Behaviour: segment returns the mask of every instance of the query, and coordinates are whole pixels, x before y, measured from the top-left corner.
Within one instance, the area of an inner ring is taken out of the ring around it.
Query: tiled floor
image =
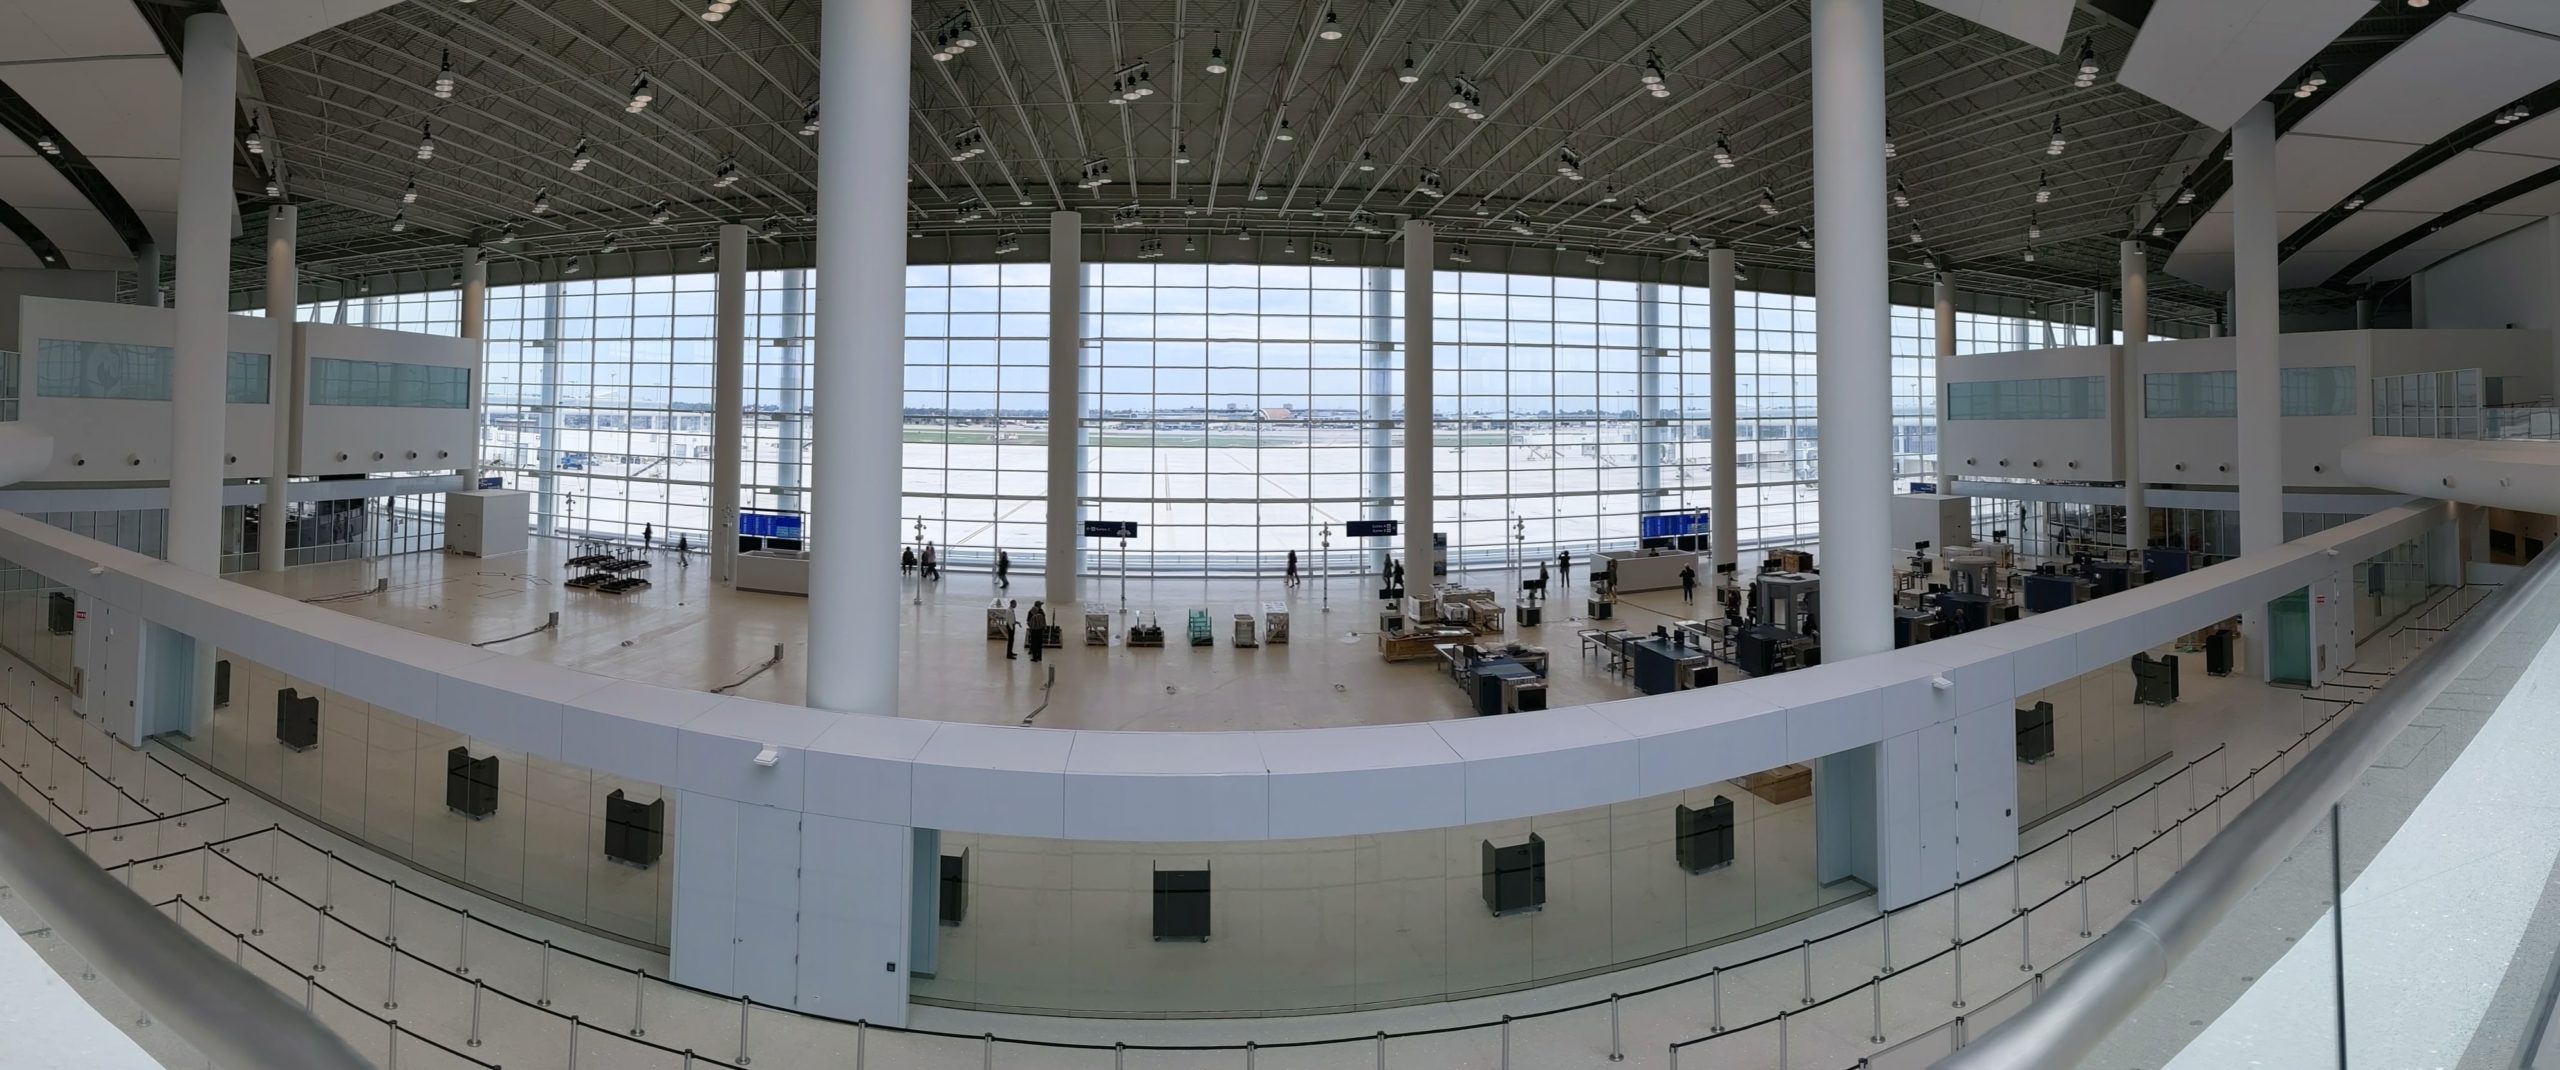
[[[157,901],[204,889],[200,910],[229,929],[246,930],[259,920],[258,890],[245,871],[273,872],[262,936],[241,942],[245,958],[295,991],[302,982],[281,965],[325,960],[323,1014],[378,1050],[385,1027],[356,1011],[391,1018],[479,1059],[515,1067],[567,1066],[570,1024],[530,1004],[543,985],[539,945],[504,936],[494,925],[580,950],[599,964],[555,955],[552,1009],[582,1017],[579,1052],[586,1065],[681,1067],[681,1053],[639,1048],[621,1039],[633,1024],[634,967],[663,968],[648,955],[530,917],[393,864],[237,790],[217,818],[199,819],[197,835],[232,835],[278,822],[361,867],[403,880],[401,948],[420,958],[403,961],[394,1015],[385,951],[341,924],[383,934],[390,924],[387,889],[273,834],[257,834],[233,844],[226,863],[197,854],[133,871],[137,891]],[[996,1046],[993,1066],[1114,1067],[1113,1041],[1159,1044],[1302,1041],[1490,1022],[1505,1014],[1526,1015],[1726,967],[1719,986],[1697,981],[1622,1001],[1619,1032],[1630,1066],[1665,1066],[1668,1041],[1705,1035],[1720,993],[1729,1035],[1683,1053],[1689,1066],[1776,1066],[1777,1026],[1741,1027],[1782,1010],[1803,1013],[1788,1025],[1794,1066],[1843,1066],[1865,1055],[1921,1066],[1955,1013],[1953,955],[1920,956],[1947,944],[1949,896],[1897,917],[1891,938],[1895,973],[1878,1002],[1861,984],[1884,964],[1878,925],[1798,951],[1799,943],[1870,918],[1864,900],[1755,937],[1654,964],[1496,997],[1363,1013],[1286,1019],[1161,1021],[1037,1018],[918,1007],[912,1025],[968,1037],[983,1033],[1099,1047]],[[2199,845],[2221,816],[2210,806],[2139,855],[2066,892],[2064,861],[2075,856],[2083,873],[2105,866],[2109,845],[2140,843],[2151,828],[2150,798],[2162,799],[2164,824],[2183,814],[2190,789],[2204,802],[2332,707],[2326,697],[2200,677],[2170,712],[2177,758],[2024,836],[2029,845],[2046,843],[2073,823],[2112,813],[2067,844],[2031,856],[2018,884],[2024,903],[2062,893],[2032,912],[2024,936],[2031,963],[2046,968],[2078,946],[2077,913],[2085,893],[2096,931],[2125,910],[2137,863],[2146,888],[2164,879],[2172,858]],[[982,1067],[985,1054],[974,1040],[855,1031],[756,1008],[749,1043],[756,1067],[847,1066],[860,1043],[874,1069]],[[1963,988],[1978,1029],[2034,972],[2021,969],[2006,882],[1996,876],[1968,890],[1961,905],[1969,946]],[[646,1038],[726,1061],[737,1055],[739,1007],[649,983],[640,988]],[[1611,1018],[1604,1006],[1524,1020],[1512,1028],[1516,1066],[1582,1065],[1607,1053]],[[1490,1026],[1387,1043],[1390,1066],[1493,1065],[1501,1030]],[[1260,1051],[1256,1067],[1374,1067],[1372,1041]],[[427,901],[472,909],[472,979],[484,982],[483,1047],[466,1046],[472,986],[426,963],[460,964],[460,917]],[[1245,1066],[1243,1053],[1128,1052],[1124,1067]],[[315,947],[317,916],[282,892],[338,902],[325,956]],[[400,1049],[403,1066],[469,1065],[414,1039]],[[34,716],[66,721],[31,683],[7,696]],[[2397,664],[2405,642],[2369,644],[2362,665]],[[154,825],[154,842],[97,853],[173,849],[184,837]],[[21,732],[0,737],[17,762],[40,747]],[[1808,964],[1817,998],[1846,993],[1807,1010],[1799,1001]],[[188,911],[188,926],[225,947],[231,938]],[[98,769],[125,770],[135,757],[97,750]],[[71,720],[64,738],[78,748],[98,747]],[[2221,742],[2228,758],[2180,769]],[[1877,1015],[1893,1047],[1866,1040]],[[58,791],[107,791],[71,780]]]
[[[1169,638],[1165,648],[1127,648],[1117,580],[1087,578],[1088,593],[1108,599],[1116,640],[1106,649],[1081,645],[1081,616],[1059,617],[1070,644],[1041,664],[1005,658],[1001,645],[985,638],[985,606],[998,593],[990,574],[954,572],[925,590],[923,603],[901,603],[900,692],[911,707],[930,707],[939,719],[1016,724],[1041,704],[1042,668],[1057,668],[1057,684],[1038,726],[1077,729],[1200,730],[1313,728],[1444,719],[1467,715],[1462,696],[1432,660],[1389,664],[1378,655],[1375,576],[1309,577],[1296,589],[1277,581],[1133,579],[1126,585],[1128,610],[1154,609]],[[650,588],[613,596],[562,586],[575,545],[539,539],[531,553],[486,560],[430,552],[295,568],[279,576],[248,572],[232,579],[305,599],[356,594],[387,578],[387,593],[329,600],[332,609],[452,639],[477,642],[524,632],[559,610],[560,630],[494,645],[493,650],[635,680],[700,690],[734,684],[784,646],[784,662],[731,690],[737,695],[792,704],[803,702],[807,659],[806,598],[721,589],[698,554],[690,568],[665,551],[654,554]],[[1586,577],[1578,572],[1569,598],[1560,583],[1540,627],[1512,630],[1501,638],[1545,646],[1551,652],[1550,707],[1631,698],[1636,689],[1578,652]],[[1292,637],[1287,644],[1238,649],[1226,642],[1230,615],[1268,600],[1290,605]],[[1670,590],[1622,595],[1614,625],[1634,630],[1696,615]],[[1182,628],[1190,608],[1207,608],[1219,639],[1213,647],[1185,646]],[[1027,610],[1042,591],[1038,575],[1022,572],[1004,594]],[[1460,576],[1498,591],[1509,609],[1514,582],[1508,570]]]

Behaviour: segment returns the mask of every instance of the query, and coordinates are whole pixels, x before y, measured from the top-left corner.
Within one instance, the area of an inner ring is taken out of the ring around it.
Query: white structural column
[[[1081,561],[1081,499],[1082,301],[1081,216],[1074,211],[1058,211],[1050,215],[1049,352],[1047,465],[1044,594],[1051,606],[1050,620],[1062,620],[1077,604]]]
[[[461,281],[459,296],[458,334],[461,338],[482,343],[474,355],[475,362],[471,384],[471,406],[477,418],[485,402],[487,370],[486,348],[486,260],[484,250],[477,246],[466,247],[459,270]],[[470,453],[459,467],[461,490],[478,490],[482,452],[475,434]]]
[[[2111,305],[2111,293],[2106,287],[2099,287],[2093,293],[2092,333],[2093,345],[2113,345],[2117,340],[2114,331],[2114,314]]]
[[[2262,102],[2247,112],[2231,132],[2234,144],[2234,286],[2237,335],[2237,458],[2242,552],[2255,553],[2280,545],[2282,537],[2278,348],[2278,227],[2274,191],[2275,166],[2272,104]]]
[[[911,6],[901,0],[834,0],[821,8],[821,94],[831,103],[818,148],[826,200],[817,217],[816,411],[826,422],[811,459],[808,705],[846,713],[898,715],[898,627],[903,600],[898,569],[905,239]],[[783,785],[797,785],[803,755],[788,753],[779,769],[756,768],[757,742],[741,739],[731,752],[703,758],[736,771],[683,790],[676,809],[670,974],[681,983],[840,1018],[901,1025],[906,1021],[916,833],[906,826],[781,808]]]
[[[177,259],[177,337],[171,372],[172,453],[167,532],[168,561],[210,576],[218,571],[225,422],[229,248],[235,203],[230,176],[238,46],[235,30],[225,14],[189,15],[184,24],[184,65],[180,121],[180,178]]]
[[[1957,323],[1955,303],[1956,287],[1954,273],[1942,271],[1935,274],[1933,291],[1935,322],[1934,355],[1940,359],[1957,356]]]
[[[1638,458],[1639,513],[1655,513],[1665,509],[1664,470],[1672,446],[1668,399],[1676,395],[1676,375],[1668,383],[1665,378],[1669,353],[1663,346],[1659,283],[1650,280],[1637,283],[1639,454]]]
[[[1822,492],[1819,498],[1820,636],[1823,660],[1834,662],[1892,650],[1892,585],[1887,516],[1891,473],[1887,190],[1882,0],[1811,0],[1816,258],[1818,417]],[[1878,744],[1826,755],[1815,763],[1817,879],[1825,883],[1856,877],[1876,887],[1888,906],[1902,902],[1910,881],[1888,884],[1878,850],[1891,834],[1881,827],[1896,808],[1883,790]],[[1911,820],[1906,806],[1896,817]]]
[[[1887,188],[1884,158],[1884,88],[1881,0],[1812,0],[1814,100],[1818,415],[1822,490],[1819,504],[1822,644],[1826,662],[1892,649],[1892,577],[1886,511],[1891,482]]]
[[[137,303],[149,307],[165,307],[166,296],[162,286],[162,259],[160,249],[156,243],[144,243],[136,253]]]
[[[1738,496],[1735,297],[1735,251],[1721,244],[1708,252],[1710,302],[1711,484],[1712,560],[1719,574],[1738,561]]]
[[[298,208],[290,204],[270,207],[267,222],[268,255],[266,284],[267,320],[277,334],[269,366],[268,399],[272,428],[268,474],[263,480],[258,549],[261,572],[281,573],[286,565],[289,510],[287,483],[292,461],[292,424],[300,412],[292,397],[293,340],[298,282],[296,255]],[[156,251],[151,257],[156,284]]]
[[[745,285],[747,226],[731,222],[718,228],[717,249],[712,501],[709,555],[715,583],[733,582],[740,508],[745,402]]]
[[[2147,252],[2140,239],[2126,239],[2120,245],[2121,291],[2123,334],[2117,357],[2116,420],[2120,435],[2118,469],[2125,487],[2126,545],[2137,554],[2150,543],[2149,519],[2140,457],[2141,427],[2143,414],[2142,355],[2149,331],[2147,300]]]
[[[1407,221],[1403,234],[1405,264],[1404,375],[1404,508],[1400,533],[1409,590],[1426,589],[1432,583],[1434,494],[1433,367],[1434,306],[1433,301],[1434,238],[1430,223],[1417,219]]]
[[[911,9],[899,0],[840,0],[822,8],[822,96],[832,104],[820,137],[820,169],[829,204],[817,216],[818,306],[814,410],[829,421],[830,431],[814,437],[810,505],[811,597],[809,601],[808,703],[826,710],[898,716],[897,659],[901,575],[892,567],[898,553],[901,468],[906,175],[908,150],[909,66],[904,47],[912,28]]]

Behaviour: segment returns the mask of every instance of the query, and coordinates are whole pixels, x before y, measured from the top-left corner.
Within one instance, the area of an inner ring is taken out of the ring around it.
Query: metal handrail
[[[2304,840],[2401,731],[2511,625],[2524,607],[2553,587],[2560,553],[2543,554],[2481,605],[2475,618],[2438,639],[2333,729],[2332,733],[2110,932],[2082,951],[2079,964],[2059,978],[2038,1002],[1935,1065],[1934,1070],[2020,1070],[2077,1065],[2142,1004],[2241,901]]]
[[[124,888],[33,811],[13,799],[0,805],[0,875],[73,947],[216,1064],[226,1066],[362,1070],[372,1065],[312,1015],[251,976]]]

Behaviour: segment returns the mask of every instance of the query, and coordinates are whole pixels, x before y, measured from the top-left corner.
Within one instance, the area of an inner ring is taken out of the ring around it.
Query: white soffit
[[[1922,0],[1927,4],[1957,15],[2050,52],[2059,52],[2067,35],[2074,0]]]
[[[2560,39],[2461,17],[2442,17],[2339,89],[2291,131],[2295,134],[2320,134],[2427,144],[2549,83],[2560,68]]]
[[[2368,208],[2347,215],[2304,247],[2304,252],[2323,251],[2349,251],[2359,253],[2375,248],[2432,221],[2439,213],[2431,211],[2396,212],[2377,208]]]
[[[2233,216],[2227,211],[2217,210],[2200,217],[2161,267],[2169,274],[2211,289],[2226,290],[2230,288],[2233,274],[2232,258],[2234,249]],[[2287,233],[2316,217],[2316,213],[2278,212],[2278,233]]]
[[[2300,251],[2279,265],[2279,285],[2283,288],[2304,288],[2317,286],[2364,254],[2365,250]]]
[[[262,55],[315,33],[393,5],[399,0],[229,0],[223,8],[231,16],[244,48],[253,56]]]
[[[104,158],[92,157],[91,161],[116,189],[142,220],[162,249],[173,249],[176,243],[175,222],[178,200],[179,168],[176,160],[114,157]]]
[[[177,69],[163,54],[137,58],[101,58],[13,66],[0,71],[1,77],[89,158],[126,157],[175,159],[179,137],[177,114],[182,93]]]
[[[2560,214],[2560,183],[2556,183],[2520,195],[2490,207],[2489,212],[2505,215],[2528,215],[2543,216]]]
[[[132,3],[113,3],[100,0],[85,2],[19,2],[0,7],[0,64],[88,56],[123,55],[163,55],[161,43]],[[14,84],[15,73],[0,72]]]
[[[2444,213],[2520,180],[2560,165],[2560,161],[2474,150],[2462,152],[2404,183],[2372,202],[2371,207],[2389,211]]]
[[[2482,213],[2454,222],[2438,232],[2422,237],[2357,276],[2354,283],[2361,284],[2406,277],[2446,257],[2536,220],[2534,216],[2489,214]]]
[[[2548,0],[2471,0],[2459,10],[2460,17],[2480,19],[2503,23],[2542,33],[2560,36],[2560,5]]]
[[[2253,105],[2263,99],[2373,7],[2373,0],[2156,0],[2116,78],[2121,84],[2178,110],[2217,130],[2228,129]]]
[[[2424,144],[2358,138],[2313,136],[2294,132],[2277,140],[2276,200],[2279,211],[2318,212],[2329,210]]]
[[[130,267],[132,256],[92,204],[50,163],[12,139],[0,139],[0,201],[20,211],[64,252],[68,267],[108,269]]]

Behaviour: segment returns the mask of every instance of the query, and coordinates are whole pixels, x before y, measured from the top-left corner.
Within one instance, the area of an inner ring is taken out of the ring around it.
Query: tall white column
[[[1822,491],[1819,497],[1822,657],[1833,662],[1889,651],[1893,646],[1888,507],[1891,474],[1887,195],[1882,0],[1811,0],[1816,260],[1818,415]],[[1852,877],[1868,881],[1888,904],[1903,902],[1908,885],[1888,882],[1880,854],[1890,805],[1879,774],[1880,746],[1872,744],[1821,757],[1815,764],[1817,879],[1826,883]]]
[[[1934,275],[1935,346],[1934,355],[1940,359],[1957,356],[1957,326],[1955,302],[1956,286],[1954,273],[1941,271]]]
[[[1708,252],[1711,361],[1711,559],[1720,572],[1738,561],[1738,497],[1735,290],[1735,257],[1732,248],[1720,245]]]
[[[485,404],[487,364],[485,347],[486,329],[486,261],[484,251],[478,246],[466,247],[460,269],[461,279],[459,298],[458,333],[461,338],[483,344],[476,352],[471,385],[471,406],[477,418]],[[470,453],[459,467],[461,488],[466,491],[478,489],[482,454],[477,428],[481,421],[475,417],[475,429]]]
[[[268,211],[267,232],[268,256],[266,285],[267,319],[276,336],[269,366],[268,403],[272,426],[268,474],[263,481],[258,548],[261,572],[281,573],[286,566],[289,507],[286,487],[292,463],[292,427],[300,412],[291,394],[298,270],[296,262],[298,207],[278,204]],[[156,251],[152,279],[156,285]]]
[[[2093,293],[2092,333],[2093,345],[2111,345],[2117,341],[2114,328],[2114,315],[2111,303],[2111,293],[2106,287],[2099,287]]]
[[[817,216],[817,279],[814,411],[828,421],[829,432],[814,437],[810,506],[811,584],[807,699],[810,706],[837,711],[897,716],[900,577],[898,570],[902,433],[906,173],[908,165],[911,6],[901,0],[836,0],[823,6],[821,94],[831,105],[820,139],[820,173],[829,203]]]
[[[1081,216],[1073,211],[1058,211],[1050,215],[1049,356],[1047,465],[1044,594],[1051,606],[1050,620],[1061,620],[1077,606],[1081,565],[1081,412],[1083,397]]]
[[[235,202],[230,173],[239,44],[228,16],[208,13],[189,16],[184,22],[184,69],[180,107],[180,178],[177,258],[177,336],[171,375],[172,450],[167,537],[168,559],[174,564],[212,576],[218,571],[224,449],[229,247]]]
[[[1892,581],[1886,512],[1891,479],[1887,187],[1884,158],[1884,86],[1881,0],[1812,0],[1813,36],[1818,414],[1822,491],[1819,506],[1823,660],[1838,661],[1892,649]]]
[[[1671,450],[1671,421],[1666,411],[1677,394],[1676,385],[1665,379],[1668,351],[1663,345],[1659,283],[1645,280],[1637,284],[1638,326],[1638,471],[1640,512],[1660,512],[1666,508],[1665,469]]]
[[[166,307],[166,295],[162,285],[162,257],[158,244],[146,242],[136,253],[137,303],[147,307]]]
[[[2262,102],[2249,111],[2234,128],[2234,299],[2237,315],[2237,452],[2241,539],[2244,554],[2270,549],[2283,542],[2281,499],[2281,430],[2279,416],[2278,222],[2274,194],[2273,104]]]
[[[2123,337],[2118,349],[2115,405],[2120,434],[2118,469],[2125,488],[2126,545],[2137,553],[2150,542],[2149,519],[2140,457],[2143,408],[2142,352],[2149,333],[2147,298],[2147,252],[2139,239],[2126,239],[2120,245],[2121,290]]]
[[[1407,221],[1403,235],[1405,264],[1404,375],[1404,508],[1400,534],[1409,591],[1427,589],[1432,582],[1434,494],[1433,364],[1434,308],[1433,298],[1434,238],[1430,223],[1416,219]]]
[[[745,413],[745,285],[747,226],[738,222],[720,226],[717,241],[716,326],[713,417],[712,529],[708,537],[714,582],[725,584],[733,581],[740,510]]]

